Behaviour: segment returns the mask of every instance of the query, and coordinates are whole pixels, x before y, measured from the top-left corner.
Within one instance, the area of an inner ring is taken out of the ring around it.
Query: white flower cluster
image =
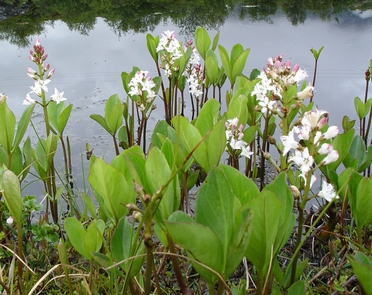
[[[338,126],[332,126],[328,128],[326,132],[322,133],[320,130],[326,125],[328,112],[317,110],[315,111],[310,111],[306,112],[301,120],[301,126],[296,126],[291,130],[287,136],[281,136],[281,141],[283,144],[283,155],[286,155],[289,151],[294,150],[294,154],[289,157],[288,161],[292,162],[298,166],[301,172],[300,176],[306,181],[308,172],[313,170],[314,159],[315,154],[325,155],[327,156],[322,161],[320,165],[325,165],[337,161],[339,155],[337,150],[334,150],[332,145],[328,143],[322,143],[322,141],[334,138],[339,132]],[[337,197],[335,193],[331,194],[332,190],[330,188],[328,183],[326,186],[323,182],[323,189],[318,195],[328,199]],[[310,141],[311,145],[315,146],[316,153],[311,155],[308,147],[304,147],[294,138],[294,134],[296,134],[299,140]],[[310,187],[315,181],[315,176],[312,174]]]
[[[200,62],[200,56],[195,47],[194,46],[192,53],[192,54],[188,62],[184,75],[188,75],[187,81],[189,85],[189,90],[190,94],[196,97],[198,97],[203,94],[202,87],[204,83],[204,70]],[[187,42],[185,50],[186,50],[188,46],[192,46],[192,40],[191,40]]]
[[[162,66],[165,71],[165,75],[170,78],[172,77],[173,73],[179,69],[174,65],[174,61],[179,59],[182,55],[181,50],[181,46],[179,42],[175,37],[174,31],[167,30],[163,32],[156,49],[157,52],[162,52],[161,56]]]
[[[30,60],[34,62],[39,66],[41,66],[42,72],[38,73],[30,67],[26,69],[28,76],[32,78],[35,82],[34,81],[34,86],[30,86],[31,90],[26,96],[23,102],[23,105],[28,105],[33,104],[37,102],[35,99],[31,98],[31,94],[35,93],[38,97],[42,97],[43,92],[48,92],[47,84],[49,84],[51,80],[50,81],[51,76],[55,73],[55,69],[51,69],[49,72],[50,64],[46,64],[44,67],[44,61],[47,59],[48,55],[44,53],[44,47],[40,43],[39,39],[37,39],[35,44],[33,47],[34,50],[30,50],[30,57],[29,55]],[[50,96],[51,100],[56,102],[58,104],[61,102],[67,100],[64,97],[64,92],[59,92],[55,87],[54,94]],[[44,80],[44,76],[47,72],[46,78]]]
[[[250,147],[243,139],[244,134],[242,131],[245,125],[241,124],[238,128],[238,119],[236,116],[235,118],[227,120],[225,124],[226,130],[226,137],[227,145],[233,150],[241,150],[240,156],[244,156],[248,158],[249,159],[253,153],[252,151],[251,153]]]
[[[142,100],[138,102],[140,110],[144,110],[146,109],[146,105],[151,104],[154,100],[156,96],[156,94],[154,90],[156,85],[155,84],[151,78],[146,75],[148,75],[148,71],[144,71],[140,70],[142,71],[137,71],[133,78],[130,81],[128,85],[129,87],[129,95],[134,96],[136,95],[141,97],[143,99]]]
[[[291,63],[288,61],[284,63],[282,62],[283,54],[278,57],[274,58],[269,58],[267,62],[267,67],[263,69],[258,77],[260,80],[255,86],[252,95],[256,95],[261,112],[265,115],[268,114],[276,114],[280,108],[279,103],[282,97],[282,93],[284,89],[292,85],[298,85],[298,83],[306,79],[308,76],[305,70],[302,69],[296,64],[291,71]],[[297,93],[297,99],[300,100],[313,96],[314,87],[309,85],[302,91]]]

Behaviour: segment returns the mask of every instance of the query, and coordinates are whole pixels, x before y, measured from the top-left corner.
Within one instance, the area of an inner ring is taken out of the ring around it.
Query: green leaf
[[[239,119],[239,124],[244,124],[244,126],[247,122],[248,116],[248,110],[247,105],[248,101],[248,97],[244,95],[240,95],[238,96],[234,96],[231,100],[229,104],[228,109],[224,116],[227,120],[236,117]]]
[[[199,53],[204,60],[206,59],[206,54],[211,44],[211,41],[207,31],[202,27],[197,27],[195,33],[195,45]]]
[[[288,289],[288,295],[292,295],[305,294],[305,282],[301,280],[300,280],[296,282]]]
[[[195,222],[184,212],[177,211],[171,215],[169,219],[165,223],[167,229],[175,243],[187,250],[189,256],[203,264],[211,268],[221,274],[223,273],[224,267],[223,256],[221,255],[224,251],[220,240],[211,229],[201,224]],[[199,264],[192,261],[190,262],[200,275],[209,283],[214,283],[217,281],[217,277],[212,273]]]
[[[62,134],[65,128],[71,113],[73,105],[71,104],[66,107],[64,102],[62,102],[58,104],[53,101],[48,104],[48,113],[49,115],[50,123],[58,133],[60,135]]]
[[[18,147],[22,140],[24,135],[27,130],[29,123],[31,117],[35,106],[35,104],[32,104],[26,108],[22,114],[20,121],[18,122],[17,129],[13,145],[13,149],[17,147]]]
[[[355,97],[354,101],[354,105],[359,118],[359,119],[363,119],[368,113],[369,110],[359,97]]]
[[[104,254],[95,252],[91,252],[92,256],[95,261],[104,268],[108,268],[112,266],[114,264],[111,258]],[[115,268],[111,268],[109,271],[110,273],[114,273],[115,272]]]
[[[128,211],[124,204],[133,203],[135,199],[135,192],[131,190],[129,185],[123,174],[111,166],[106,163],[101,159],[97,158],[92,165],[90,169],[90,173],[88,179],[93,189],[102,197],[105,208],[111,215],[117,224],[118,220],[126,215]]]
[[[226,50],[222,45],[218,45],[219,52],[222,64],[225,72],[231,84],[233,84],[232,73],[232,68],[230,65],[230,63],[229,56]]]
[[[364,293],[367,295],[372,295],[372,286],[370,282],[371,281],[372,265],[371,261],[370,260],[366,255],[361,252],[357,252],[354,256],[350,256],[348,257],[351,263],[353,269],[359,281],[363,288]]]
[[[372,145],[369,145],[368,148],[367,153],[366,153],[362,163],[361,164],[358,168],[358,172],[362,172],[369,167],[372,163]]]
[[[84,242],[84,237],[86,232],[83,226],[80,221],[79,221],[74,217],[69,217],[64,220],[64,225],[66,232],[66,233],[72,245],[83,257],[88,258],[88,256],[85,251]]]
[[[372,178],[363,178],[359,183],[358,190],[357,188],[356,210],[354,218],[355,218],[358,227],[367,226],[372,222],[372,200],[371,196],[372,188]]]
[[[127,218],[123,217],[119,222],[112,237],[111,244],[111,248],[112,254],[115,260],[119,262],[127,259],[134,255],[142,254],[144,251],[143,241],[141,244],[140,251],[137,251],[137,249],[132,249],[133,245],[135,246],[138,244],[133,240],[135,236],[133,230],[133,226],[128,222]],[[143,257],[139,257],[122,263],[120,265],[125,272],[129,274],[129,278],[134,277],[139,272],[143,262],[144,258]]]
[[[213,230],[219,238],[223,247],[223,251],[218,255],[221,255],[224,262],[226,260],[228,245],[232,242],[233,236],[233,207],[234,197],[230,188],[230,186],[223,172],[218,168],[214,168],[209,173],[205,181],[199,190],[196,197],[195,216],[195,221],[198,223],[206,226]]]
[[[283,204],[272,192],[266,190],[261,192],[261,194],[246,204],[246,207],[251,209],[253,214],[251,226],[251,234],[248,249],[245,254],[248,259],[256,266],[259,274],[264,277],[266,276],[269,268],[270,261],[276,257],[275,248],[275,241],[277,238],[277,232],[282,229],[279,228],[280,220],[280,216],[282,212]]]
[[[225,135],[225,122],[223,119],[213,126],[211,131],[205,140],[207,149],[207,154],[208,164],[210,168],[218,166],[220,162],[221,158],[222,155],[225,150],[226,146]]]
[[[22,209],[22,198],[21,193],[20,182],[17,176],[11,170],[5,169],[3,172],[1,182],[1,186],[3,190],[4,199],[7,206],[12,216],[17,223],[21,223]]]
[[[156,147],[155,147],[150,150],[145,166],[147,184],[144,186],[149,189],[146,191],[150,194],[152,194],[159,190],[171,177],[171,170],[165,157],[163,153]],[[158,206],[157,211],[159,213],[157,221],[162,223],[162,221],[167,219],[171,213],[173,213],[179,206],[179,198],[180,194],[177,175],[173,180],[168,186],[165,191],[163,196]]]
[[[203,136],[217,123],[219,115],[220,105],[216,100],[212,99],[210,99],[204,104],[196,120],[195,126],[199,131],[202,136]]]
[[[158,36],[154,38],[151,34],[147,34],[146,36],[147,46],[149,52],[152,57],[157,64],[158,60],[158,55],[156,49],[159,41],[159,37]]]
[[[24,159],[23,168],[23,172],[20,178],[21,183],[26,177],[29,171],[33,160],[32,161],[32,157],[33,149],[32,151],[30,136],[29,138],[28,136],[23,145],[23,151]]]
[[[84,249],[88,259],[91,260],[92,258],[92,252],[97,252],[102,246],[102,241],[103,233],[105,225],[104,221],[99,219],[96,219],[92,221],[88,227],[84,236]]]
[[[213,51],[209,50],[207,54],[207,57],[205,62],[206,76],[212,85],[216,85],[219,77],[219,71],[218,60],[216,55]]]
[[[176,116],[172,118],[172,123],[174,127],[179,135],[184,145],[188,152],[191,152],[195,148],[198,143],[199,145],[193,153],[193,157],[195,160],[206,173],[210,170],[207,154],[207,148],[204,142],[199,143],[202,139],[201,135],[197,128],[190,123],[185,117],[180,116]]]
[[[121,102],[117,94],[113,94],[115,95],[110,96],[105,105],[105,118],[107,129],[111,135],[115,135],[122,124],[123,118],[124,105]]]
[[[0,133],[0,143],[4,148],[6,150],[7,154],[11,154],[13,140],[15,131],[16,120],[15,116],[12,111],[11,111],[7,105],[6,100],[2,100],[0,103],[0,124],[1,128]]]
[[[260,194],[260,192],[256,184],[250,179],[245,176],[239,171],[232,167],[228,165],[220,164],[219,169],[223,172],[228,184],[231,188],[232,192],[239,200],[242,205],[244,205],[256,197]]]
[[[354,135],[355,130],[353,129],[352,129],[342,134],[338,134],[334,140],[332,141],[332,145],[334,149],[338,151],[339,155],[339,157],[337,161],[329,164],[325,166],[328,170],[332,171],[336,171],[337,168],[349,152],[350,148]]]
[[[94,205],[94,204],[91,199],[87,194],[83,193],[83,197],[85,205],[89,212],[92,216],[93,218],[97,218],[96,211]]]
[[[110,133],[110,132],[107,126],[106,121],[101,115],[97,114],[91,114],[90,117],[92,119],[95,121],[101,126],[108,132]]]
[[[232,67],[232,71],[231,75],[234,82],[236,78],[241,75],[245,67],[246,63],[250,50],[251,49],[246,49],[241,53],[231,66]]]
[[[220,31],[218,31],[213,39],[212,46],[212,51],[216,51],[215,50],[218,44],[220,35]]]

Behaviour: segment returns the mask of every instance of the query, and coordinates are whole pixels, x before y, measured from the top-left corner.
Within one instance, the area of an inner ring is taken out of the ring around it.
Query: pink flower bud
[[[300,67],[297,63],[293,68],[293,72],[296,73],[300,68]]]
[[[47,80],[48,79],[53,75],[54,75],[55,71],[54,67],[53,69],[51,69],[47,76]]]
[[[328,120],[327,117],[322,117],[319,121],[317,125],[319,129],[322,129],[326,124]]]
[[[48,71],[50,67],[50,64],[47,64],[44,69],[44,71]]]

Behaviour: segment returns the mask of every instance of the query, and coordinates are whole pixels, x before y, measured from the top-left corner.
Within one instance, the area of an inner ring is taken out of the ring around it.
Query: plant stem
[[[19,258],[21,258],[23,257],[22,238],[22,227],[20,222],[17,222],[18,243],[18,254]],[[23,273],[23,267],[22,263],[20,259],[18,259],[18,286],[20,289],[19,290],[21,291],[20,285],[21,287],[21,285]]]
[[[190,289],[186,286],[184,279],[182,275],[182,272],[179,265],[177,257],[173,255],[170,256],[173,266],[177,281],[181,289],[181,291],[183,295],[187,295],[192,294]],[[174,243],[171,237],[167,233],[167,238],[170,252],[172,253],[176,253]]]
[[[266,150],[267,137],[268,129],[269,117],[265,117],[265,123],[264,132],[262,138],[261,156],[260,163],[260,189],[262,190],[264,186],[265,170],[265,159],[264,154]]]
[[[310,189],[312,172],[311,174],[309,170],[306,176],[306,182],[304,194],[301,199],[298,200],[298,227],[296,240],[295,253],[292,259],[293,261],[291,276],[291,285],[295,282],[296,278],[297,263],[298,259],[299,251],[298,249],[301,248],[302,244],[303,227],[304,219],[304,209],[306,205]]]
[[[115,150],[116,155],[119,155],[120,154],[116,138],[115,134],[112,135],[112,136],[114,144]]]

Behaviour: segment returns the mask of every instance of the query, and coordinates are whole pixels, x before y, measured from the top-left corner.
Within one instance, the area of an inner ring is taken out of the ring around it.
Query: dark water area
[[[120,76],[122,71],[130,72],[133,66],[149,71],[151,76],[156,76],[156,67],[146,48],[146,34],[159,35],[165,30],[174,30],[179,41],[184,42],[192,37],[192,33],[198,25],[204,26],[212,37],[220,30],[220,43],[229,51],[236,42],[251,50],[244,73],[248,76],[253,68],[262,69],[268,57],[284,54],[284,60],[289,60],[307,70],[310,83],[313,75],[314,60],[309,48],[325,47],[319,59],[314,101],[317,106],[330,112],[330,124],[340,126],[344,114],[356,119],[353,102],[356,95],[364,99],[365,85],[364,75],[372,57],[372,3],[368,1],[327,1],[327,6],[321,1],[228,1],[166,2],[162,1],[150,2],[131,1],[131,3],[93,1],[89,2],[63,1],[37,1],[16,7],[11,14],[4,1],[0,1],[0,92],[7,94],[9,107],[19,116],[26,107],[21,104],[33,82],[26,74],[26,68],[34,65],[28,58],[29,47],[39,38],[49,55],[48,61],[56,71],[50,84],[51,93],[55,86],[74,106],[65,134],[69,136],[72,144],[73,164],[78,183],[82,182],[82,165],[87,166],[88,162],[84,161],[85,145],[88,141],[95,153],[109,160],[115,155],[111,138],[96,122],[89,118],[89,114],[103,114],[105,102],[110,95],[117,93],[122,100],[126,99]],[[154,101],[159,107],[158,112],[153,114],[147,127],[150,131],[163,116],[160,97]],[[40,108],[35,108],[33,122],[38,130],[43,128],[43,119]],[[186,114],[191,110],[187,101]]]

